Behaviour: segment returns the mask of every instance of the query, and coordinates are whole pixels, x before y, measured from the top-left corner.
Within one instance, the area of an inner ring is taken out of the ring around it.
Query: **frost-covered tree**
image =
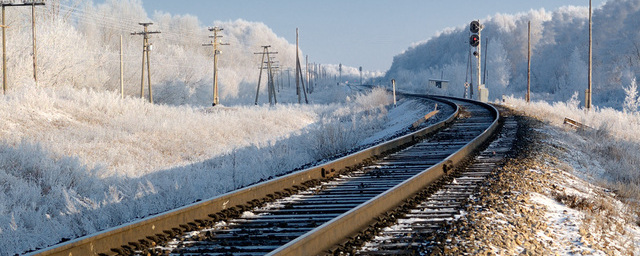
[[[485,26],[482,35],[491,39],[489,43],[488,76],[487,85],[491,91],[499,91],[499,87],[495,88],[496,71],[492,70],[493,40],[499,38],[504,49],[507,62],[504,66],[509,92],[515,95],[524,95],[526,88],[527,60],[527,23],[531,20],[532,34],[532,48],[531,79],[533,96],[550,101],[565,101],[576,91],[582,92],[586,88],[588,40],[588,7],[566,6],[553,11],[537,10],[512,15],[506,14],[497,14],[480,21]],[[595,105],[620,108],[627,73],[640,73],[640,38],[640,34],[635,32],[640,25],[640,1],[634,0],[607,1],[604,5],[593,10],[593,89],[598,92],[592,96]],[[428,40],[412,46],[404,52],[394,57],[393,63],[385,78],[398,77],[406,73],[419,74],[432,69],[436,70],[453,63],[466,63],[467,52],[469,48],[467,40],[470,28],[466,25],[447,29]],[[450,74],[464,79],[466,66],[462,65],[460,69]],[[420,84],[425,82],[424,77],[415,76],[416,81],[405,81],[406,84]],[[489,98],[496,99],[501,95],[491,92]]]
[[[569,58],[566,77],[567,77],[567,88],[561,88],[556,92],[558,96],[563,97],[567,96],[573,92],[578,91],[582,88],[586,88],[588,77],[587,63],[583,60],[582,56],[582,52],[576,47]]]
[[[489,41],[487,52],[487,71],[486,85],[490,92],[492,94],[496,96],[505,94],[511,78],[511,64],[501,39],[497,38]]]
[[[225,29],[222,34],[230,46],[223,47],[219,62],[219,89],[221,101],[227,104],[234,104],[249,100],[255,93],[260,57],[252,53],[261,50],[260,45],[271,45],[273,50],[280,53],[276,56],[281,68],[293,67],[295,56],[295,46],[276,34],[263,23],[238,20],[203,25],[194,15],[174,15],[158,12],[148,16],[140,0],[108,0],[98,2],[75,0],[51,0],[37,12],[38,87],[71,87],[113,91],[120,91],[120,42],[122,37],[124,64],[124,94],[137,98],[140,93],[142,37],[130,33],[143,30],[138,22],[154,22],[148,29],[162,32],[151,36],[150,42],[153,46],[150,53],[151,75],[155,102],[169,104],[211,105],[213,63],[212,48],[201,46],[210,40],[208,27],[219,26]],[[7,14],[8,32],[8,77],[10,88],[33,85],[31,35],[30,22],[32,13],[26,8],[16,8]]]
[[[640,97],[639,97],[637,88],[636,79],[632,79],[631,84],[629,86],[624,88],[625,94],[625,98],[623,108],[624,112],[637,113],[640,107]]]

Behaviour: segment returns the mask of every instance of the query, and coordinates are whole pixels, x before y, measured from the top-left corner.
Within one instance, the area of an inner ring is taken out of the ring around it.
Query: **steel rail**
[[[453,122],[459,113],[459,107],[445,98],[434,97],[430,99],[452,106],[455,111],[443,120],[432,125],[411,133],[320,165],[288,174],[268,181],[263,182],[238,190],[220,195],[204,201],[198,202],[140,220],[122,225],[100,232],[68,241],[27,254],[42,256],[54,255],[56,256],[114,254],[111,249],[120,247],[130,242],[137,242],[176,228],[180,225],[199,220],[211,219],[210,215],[238,205],[244,205],[256,199],[261,199],[312,180],[319,180],[331,177],[350,167],[356,166],[364,161],[418,141],[423,137]]]
[[[497,109],[491,105],[471,100],[440,96],[433,96],[432,99],[445,99],[470,102],[481,105],[490,110],[493,115],[493,123],[481,134],[441,162],[429,168],[355,208],[329,221],[273,251],[266,255],[313,255],[326,254],[330,248],[342,242],[347,238],[355,235],[375,222],[376,218],[397,207],[407,198],[423,189],[427,185],[434,182],[469,156],[491,137],[498,127],[499,113]]]

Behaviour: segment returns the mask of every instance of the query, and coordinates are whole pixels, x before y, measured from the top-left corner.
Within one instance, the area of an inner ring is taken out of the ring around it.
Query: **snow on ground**
[[[320,104],[289,104],[203,108],[184,106],[153,105],[136,98],[120,99],[118,94],[65,88],[18,88],[0,100],[0,179],[0,255],[13,255],[91,233],[214,196],[285,173],[362,144],[368,138],[395,134],[397,129],[404,129],[427,112],[426,107],[407,100],[400,101],[397,109],[392,109],[390,95],[380,88],[367,92],[351,90],[338,94],[327,91],[324,99],[316,99]],[[321,91],[313,97],[323,97]]]
[[[631,142],[640,131],[578,130],[565,126],[556,119],[582,114],[583,110],[562,104],[551,105],[544,103],[527,104],[512,98],[507,104],[521,114],[535,116],[518,118],[526,127],[521,138],[523,153],[507,162],[505,166],[494,173],[471,200],[471,204],[464,209],[464,215],[444,231],[440,248],[435,246],[434,250],[450,254],[486,255],[490,254],[505,255],[523,254],[528,255],[640,255],[640,208],[638,202],[639,195],[634,193],[640,180],[629,174],[628,169],[619,169],[621,162],[634,162],[639,150],[624,154],[618,153],[637,142]],[[605,110],[587,114],[586,122],[597,123],[607,119],[612,113],[625,118],[633,117]],[[605,145],[609,151],[602,150],[597,137],[604,137],[612,142]]]
[[[552,106],[541,102],[527,104],[520,100],[511,99],[506,103],[527,115],[535,116],[545,123],[534,130],[541,135],[542,152],[538,157],[538,164],[542,167],[533,170],[546,176],[549,185],[539,193],[533,192],[528,195],[532,203],[544,206],[546,223],[553,236],[554,251],[562,255],[640,255],[640,209],[639,198],[640,176],[629,168],[635,169],[637,161],[640,157],[637,151],[623,152],[639,146],[640,132],[637,114],[620,112],[610,109],[597,109],[588,113],[573,103],[557,103]],[[598,129],[589,128],[577,130],[561,123],[566,116]]]

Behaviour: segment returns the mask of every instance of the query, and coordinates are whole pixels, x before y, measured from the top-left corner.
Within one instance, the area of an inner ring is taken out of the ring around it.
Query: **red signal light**
[[[469,40],[470,45],[474,47],[477,47],[479,44],[479,36],[477,34],[473,34],[473,36],[472,34]]]

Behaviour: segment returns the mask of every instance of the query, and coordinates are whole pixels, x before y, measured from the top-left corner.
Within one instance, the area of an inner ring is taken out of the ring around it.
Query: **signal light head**
[[[473,34],[473,36],[472,34],[469,40],[469,42],[472,47],[476,47],[478,46],[480,42],[478,41],[480,40],[478,35],[477,34]]]
[[[480,23],[477,21],[475,20],[471,22],[470,27],[470,31],[473,33],[478,33],[480,30]]]

